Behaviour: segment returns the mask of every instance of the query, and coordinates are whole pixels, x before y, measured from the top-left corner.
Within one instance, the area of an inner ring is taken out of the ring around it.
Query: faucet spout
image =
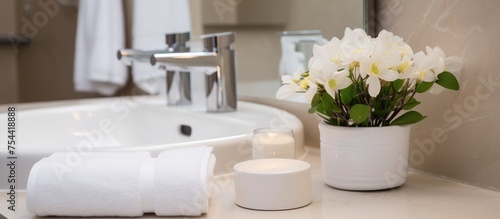
[[[118,50],[117,54],[117,58],[127,65],[131,65],[133,61],[144,62],[148,62],[153,54],[166,53],[180,53],[189,51],[189,47],[188,42],[190,38],[190,32],[186,32],[184,33],[180,33],[166,34],[165,38],[166,40],[167,48],[162,50],[147,50],[147,51],[135,49],[122,49]]]
[[[126,65],[131,66],[135,62],[146,63],[151,62],[151,56],[155,54],[172,53],[184,53],[189,51],[190,49],[188,41],[190,40],[190,34],[188,31],[183,33],[174,33],[166,34],[165,36],[167,48],[159,50],[152,50],[122,49],[117,52],[117,58]],[[157,71],[166,71],[166,83],[167,105],[172,106],[184,105],[191,104],[191,93],[190,76],[189,72],[181,71],[174,71],[164,66]]]
[[[151,54],[150,61],[152,65],[164,65],[170,67],[175,67],[183,69],[195,67],[207,67],[210,69],[205,72],[207,107],[207,112],[228,112],[235,111],[237,107],[236,80],[235,65],[235,52],[231,45],[234,41],[234,32],[221,33],[201,36],[203,40],[205,51],[201,52],[161,53]]]
[[[134,49],[121,49],[117,51],[117,58],[123,63],[128,66],[132,65],[132,62],[136,61],[139,62],[148,62],[151,56],[152,55],[158,53],[165,53],[170,52],[171,54],[171,51],[167,50],[154,50],[146,51]]]
[[[218,54],[215,52],[186,52],[184,53],[162,53],[152,54],[150,57],[150,61],[152,65],[156,65],[157,63],[161,63],[161,65],[173,66],[181,68],[200,67],[216,67],[218,60]]]

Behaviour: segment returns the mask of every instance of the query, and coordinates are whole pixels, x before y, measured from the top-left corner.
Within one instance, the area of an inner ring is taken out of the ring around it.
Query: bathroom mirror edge
[[[268,71],[269,74],[276,74],[275,78],[271,79],[266,79],[250,80],[244,79],[238,80],[238,95],[239,99],[250,101],[257,101],[260,99],[276,100],[275,95],[281,84],[281,80],[279,75],[279,71]],[[361,8],[358,8],[359,16],[362,19],[353,25],[351,21],[346,21],[342,28],[342,32],[341,33],[337,31],[338,34],[334,34],[334,36],[341,38],[343,34],[343,30],[347,27],[354,28],[362,27],[370,36],[375,37],[376,35],[375,8],[376,1],[372,0],[360,0],[361,4]],[[282,101],[286,102],[305,103],[309,102],[300,94],[295,94],[290,97]],[[324,37],[329,40],[332,36],[328,34],[323,34]],[[244,76],[249,74],[239,74],[239,76]],[[354,6],[356,3],[352,3]]]
[[[0,104],[83,99],[107,97],[96,93],[75,91],[74,82],[74,63],[76,28],[79,8],[61,4],[56,15],[47,20],[47,23],[39,27],[30,44],[17,47],[18,52],[14,53],[11,46],[3,46],[3,51],[7,57],[4,61],[8,62],[6,66],[6,74],[1,78],[9,91],[0,95]],[[373,10],[366,6],[373,5],[373,0],[342,1],[320,0],[305,1],[299,0],[286,0],[290,6],[290,11],[285,21],[281,20],[279,22],[291,24],[289,30],[323,29],[324,38],[330,38],[334,36],[341,36],[341,31],[331,27],[330,23],[338,22],[342,24],[350,19],[343,16],[343,19],[334,19],[332,9],[340,5],[352,4],[350,10],[344,10],[345,13],[355,14],[364,13],[365,19],[374,18]],[[269,38],[274,37],[279,40],[279,32],[288,30],[286,25],[264,25],[226,26],[230,29],[237,29],[248,32],[250,29],[264,31],[268,34],[266,39],[261,38],[258,33],[247,36],[246,40],[252,40],[252,44],[247,46],[249,55],[241,57],[243,64],[238,63],[238,87],[241,87],[239,81],[267,81],[266,75],[279,79],[278,67],[268,67],[279,62],[280,45],[270,45]],[[17,1],[11,5],[14,12],[11,20],[19,31],[32,25],[32,15],[36,12],[43,12],[43,8],[33,0]],[[197,36],[205,33],[209,33],[201,22],[202,0],[190,0],[192,19],[192,35]],[[140,95],[146,94],[136,87],[129,74],[126,84],[113,95],[115,96]],[[132,0],[124,0],[127,46],[130,46],[132,20],[130,15],[133,8]],[[268,53],[273,52],[273,58],[265,58],[267,63],[259,67],[259,71],[254,71],[256,58],[251,62],[244,60],[253,57],[265,57],[260,54],[254,54],[258,49]],[[323,23],[315,23],[306,18],[312,13],[318,14]],[[345,23],[344,27],[349,26],[354,28],[363,26],[361,20],[356,20],[356,25]],[[275,90],[267,93],[268,97],[274,99]],[[237,1],[243,6],[253,1]],[[237,34],[237,41],[242,42],[245,38]],[[241,56],[243,49],[236,52]],[[238,94],[245,95],[239,88]],[[26,12],[26,4],[29,4],[29,10]],[[233,12],[226,12],[228,16]],[[256,48],[254,44],[260,44]],[[299,10],[301,14],[297,16]]]

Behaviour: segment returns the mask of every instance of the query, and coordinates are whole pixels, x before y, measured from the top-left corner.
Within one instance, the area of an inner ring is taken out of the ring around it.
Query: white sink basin
[[[298,118],[282,110],[262,105],[246,102],[238,102],[238,111],[229,113],[206,113],[203,107],[186,106],[178,107],[167,107],[164,97],[142,97],[133,99],[128,98],[106,98],[72,101],[59,101],[34,104],[17,104],[16,109],[17,118],[16,129],[17,138],[16,153],[16,189],[25,189],[28,174],[33,164],[42,158],[54,152],[74,152],[82,156],[89,151],[150,151],[153,157],[162,151],[177,148],[205,145],[214,147],[217,163],[215,170],[217,174],[230,173],[234,164],[251,158],[251,136],[254,129],[265,127],[288,127],[293,129],[296,140],[296,153],[299,157],[304,151],[303,125]],[[7,142],[7,106],[2,106],[0,116],[0,138],[0,142]],[[7,163],[8,152],[7,147],[0,147],[0,159],[3,164]],[[0,189],[7,189],[7,175],[3,173],[0,177]],[[8,170],[5,164],[2,169]]]

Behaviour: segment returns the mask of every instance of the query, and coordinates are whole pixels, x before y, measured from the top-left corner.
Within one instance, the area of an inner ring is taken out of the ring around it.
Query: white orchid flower
[[[292,95],[298,91],[303,91],[307,90],[307,89],[300,86],[301,82],[301,69],[298,69],[297,71],[292,74],[294,75],[284,75],[281,77],[282,83],[283,84],[278,90],[276,94],[276,98],[282,100],[280,99],[285,99]]]
[[[339,66],[348,66],[349,64],[346,59],[341,49],[341,44],[343,43],[339,39],[335,37],[325,45],[319,46],[315,44],[313,47],[313,57],[309,61],[308,66],[310,70],[317,71],[321,71],[322,65],[325,63],[330,62],[334,63]]]
[[[445,68],[445,62],[444,64],[445,55],[443,51],[440,48],[436,47],[433,49],[427,46],[426,47],[426,51],[428,55],[437,59],[437,65],[432,69],[435,74],[434,74],[436,77],[437,80],[437,75],[443,72]]]
[[[317,83],[323,85],[328,94],[334,98],[335,98],[335,93],[339,90],[343,89],[349,86],[353,82],[349,78],[349,71],[343,67],[339,72],[339,67],[335,63],[329,62],[323,64],[323,69],[319,72],[314,72],[311,76]]]
[[[349,28],[345,28],[345,34],[342,40],[341,48],[345,58],[347,62],[351,63],[359,61],[359,58],[363,56],[369,56],[374,48],[374,42],[372,38],[366,34],[364,30],[359,28],[352,30]]]
[[[317,91],[318,87],[316,84],[317,83],[310,80],[308,80],[308,83],[309,87],[305,94],[304,93],[304,97],[309,101],[313,101],[312,100]]]
[[[410,46],[405,43],[401,37],[397,36],[396,36],[392,33],[385,30],[382,30],[376,39],[376,42],[386,44],[383,46],[387,49],[387,53],[397,53],[401,55],[401,57],[409,56],[413,56],[413,52]]]
[[[347,43],[362,44],[367,43],[367,41],[371,41],[371,37],[367,35],[367,34],[363,29],[359,28],[357,28],[353,30],[348,27],[347,27],[344,32],[344,36],[342,39],[342,41]]]
[[[327,64],[329,65],[325,65],[325,71],[323,71],[323,77],[325,80],[323,85],[327,93],[331,96],[335,98],[335,93],[339,90],[341,90],[347,87],[352,83],[348,76],[349,76],[349,70],[345,69],[338,71],[337,66],[333,64]]]
[[[438,75],[445,71],[447,71],[451,73],[457,78],[459,77],[459,72],[463,65],[463,60],[455,56],[447,57],[446,56],[444,52],[441,48],[437,47],[432,48],[427,46],[426,49],[427,53],[435,57],[438,57],[438,64],[433,70],[435,74],[436,80]],[[430,90],[429,92],[434,94],[438,94],[442,92],[444,88],[438,85],[434,84]]]
[[[379,93],[381,88],[381,84],[380,79],[387,81],[396,81],[399,77],[399,73],[396,69],[402,59],[399,52],[395,50],[390,49],[391,45],[390,38],[386,37],[382,37],[379,39],[378,37],[376,44],[372,53],[370,57],[364,56],[360,58],[360,73],[362,77],[366,77],[368,74],[368,79],[365,81],[368,85],[368,91],[371,97],[376,97]]]
[[[409,71],[413,65],[414,62],[413,61],[411,56],[403,56],[403,57],[399,63],[396,67],[397,72],[398,71],[400,80],[401,79],[405,79],[410,78],[410,74],[408,74],[412,72]]]
[[[436,74],[436,76],[441,73],[445,71],[452,72],[456,77],[458,73],[461,69],[463,65],[463,60],[455,56],[447,57],[442,49],[438,47],[431,48],[427,46],[426,49],[427,54],[431,55],[434,57],[438,57],[439,61],[438,65],[433,69]]]
[[[426,55],[424,52],[420,51],[415,54],[413,58],[414,62],[413,69],[412,67],[410,78],[414,78],[423,81],[427,82],[431,82],[435,81],[436,77],[433,71],[432,71],[438,64],[438,60],[439,60],[434,54],[430,54]]]
[[[394,68],[400,73],[400,79],[404,79],[408,78],[408,74],[404,74],[413,64],[412,58],[414,54],[410,46],[404,42],[402,38],[398,36],[396,36],[392,33],[382,29],[377,38],[375,42],[383,44],[382,48],[386,48],[385,53],[388,54],[394,53],[399,54],[401,58],[399,62]]]
[[[445,88],[456,90],[460,87],[449,73],[454,74],[457,79],[459,72],[463,65],[463,61],[457,57],[447,57],[439,47],[426,47],[426,51],[414,53],[411,47],[404,42],[402,38],[384,30],[375,38],[370,37],[363,29],[355,29],[345,28],[345,36],[341,39],[334,37],[323,46],[313,45],[313,56],[309,61],[308,66],[309,70],[307,74],[297,72],[292,75],[282,77],[283,85],[276,94],[277,99],[283,99],[295,93],[300,93],[313,104],[313,98],[328,93],[331,97],[336,98],[341,90],[350,86],[354,87],[355,96],[352,101],[342,102],[342,107],[323,103],[322,107],[311,108],[310,112],[321,114],[333,110],[337,113],[322,116],[328,124],[342,126],[370,126],[374,127],[390,125],[408,125],[419,121],[426,117],[415,111],[409,111],[398,117],[394,118],[395,113],[408,109],[409,104],[397,104],[405,103],[417,93],[426,91],[432,85],[430,92],[437,93]],[[392,104],[379,104],[374,97],[387,101]],[[363,107],[353,111],[353,107],[361,101],[362,100]],[[368,118],[362,121],[354,121],[352,116],[359,116],[353,118]],[[380,114],[375,111],[391,112]],[[424,85],[417,89],[417,85]],[[392,84],[394,89],[389,89]],[[390,83],[397,80],[398,83]]]

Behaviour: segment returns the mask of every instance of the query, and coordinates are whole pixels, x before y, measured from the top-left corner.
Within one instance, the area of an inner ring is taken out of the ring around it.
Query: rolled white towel
[[[128,217],[141,216],[145,213],[155,213],[159,216],[197,216],[207,212],[210,195],[208,191],[209,183],[213,176],[213,171],[215,164],[215,157],[212,153],[212,147],[201,147],[185,148],[162,152],[158,158],[152,158],[148,152],[121,153],[101,153],[96,152],[88,154],[64,153],[55,153],[49,157],[42,159],[33,166],[29,176],[27,188],[27,207],[29,211],[40,216],[78,216],[82,217],[97,216],[117,216]]]
[[[41,216],[143,216],[141,193],[141,167],[144,162],[152,158],[148,152],[126,153],[94,153],[84,156],[72,152],[68,153],[56,153],[36,163],[31,170],[27,187],[27,207],[29,211]]]
[[[213,176],[213,171],[215,164],[215,157],[212,153],[212,147],[197,147],[172,150],[160,153],[155,163],[155,177],[154,182],[155,186],[154,195],[154,204],[155,214],[159,216],[198,216],[208,211],[208,203],[210,196],[208,187]]]

